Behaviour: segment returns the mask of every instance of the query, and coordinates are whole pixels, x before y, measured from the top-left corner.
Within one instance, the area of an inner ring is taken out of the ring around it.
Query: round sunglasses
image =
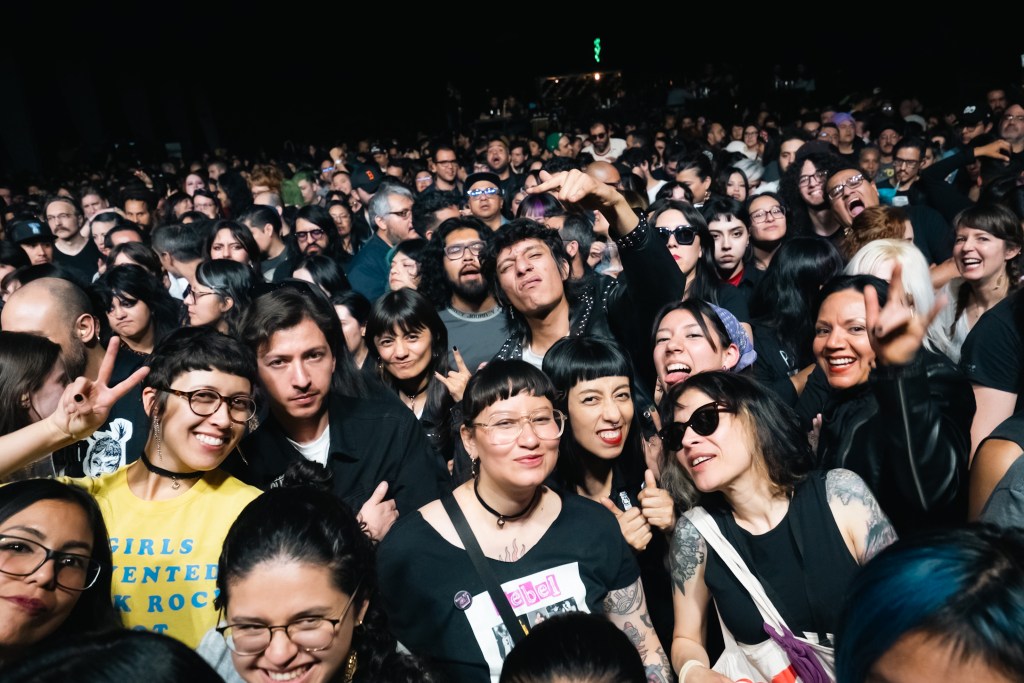
[[[681,450],[686,430],[691,427],[695,433],[705,437],[711,435],[718,429],[720,420],[719,414],[723,412],[734,412],[729,407],[717,402],[711,402],[700,407],[695,410],[687,422],[671,422],[662,429],[660,433],[664,447],[671,451]]]

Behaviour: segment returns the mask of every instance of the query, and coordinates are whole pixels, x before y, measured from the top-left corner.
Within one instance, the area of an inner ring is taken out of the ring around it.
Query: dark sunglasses
[[[657,228],[658,233],[666,244],[670,236],[673,236],[679,245],[692,245],[697,234],[697,230],[690,226],[681,226],[683,225],[672,228],[662,227]]]
[[[660,433],[664,447],[670,451],[677,451],[681,449],[686,430],[691,427],[695,433],[705,437],[711,435],[718,429],[720,420],[719,413],[733,411],[727,407],[717,402],[711,402],[700,407],[692,413],[689,422],[673,422],[665,426]]]

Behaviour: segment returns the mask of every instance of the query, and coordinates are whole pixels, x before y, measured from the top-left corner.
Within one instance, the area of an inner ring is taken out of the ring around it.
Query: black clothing
[[[328,398],[330,441],[328,460],[333,476],[334,493],[357,512],[383,480],[389,483],[386,499],[395,499],[400,515],[406,515],[438,497],[449,488],[447,471],[443,469],[413,413],[398,401],[378,394],[358,399],[332,392]],[[304,459],[289,441],[281,426],[272,415],[257,430],[245,438],[238,448],[225,462],[223,468],[246,483],[264,489],[276,486],[290,463]]]
[[[389,266],[386,260],[387,255],[391,248],[380,236],[375,234],[360,249],[350,262],[347,273],[352,289],[362,294],[372,303],[387,292]]]
[[[969,333],[961,349],[960,367],[970,382],[980,386],[1020,395],[1024,369],[1024,351],[1019,328],[1015,320],[1015,302],[1022,295],[1015,293],[1008,296],[982,315]],[[1014,412],[1020,411],[1022,406],[1019,397]]]
[[[400,519],[378,547],[378,567],[382,604],[396,638],[415,654],[432,659],[454,683],[483,683],[497,678],[501,665],[514,644],[466,551],[443,538],[417,511]],[[562,510],[544,534],[526,553],[514,561],[486,560],[519,619],[530,627],[553,615],[577,610],[600,614],[607,594],[637,582],[638,568],[613,516],[599,505],[580,496],[562,496]]]
[[[970,428],[975,408],[973,393],[966,379],[944,356],[922,349],[913,362],[905,366],[882,366],[872,371],[868,382],[832,394],[826,404],[818,447],[820,466],[825,469],[844,468],[854,471],[865,481],[901,536],[917,529],[963,523],[966,514],[967,468],[970,446]]]
[[[685,278],[666,248],[649,227],[645,218],[641,220],[637,227],[626,236],[616,240],[623,265],[623,273],[619,280],[596,274],[570,285],[573,289],[567,290],[570,306],[570,337],[583,335],[616,339],[629,353],[636,367],[637,385],[648,396],[653,396],[653,387],[648,379],[655,376],[650,345],[650,330],[657,313],[665,304],[681,299],[685,286]],[[527,329],[512,333],[496,355],[495,359],[521,359],[524,346],[529,344]]]
[[[935,210],[925,205],[913,205],[903,208],[907,213],[913,227],[914,235],[914,243],[921,251],[930,265],[939,264],[951,258],[954,239],[954,233],[949,223]]]
[[[87,239],[84,247],[76,255],[69,255],[65,254],[55,247],[53,253],[53,263],[76,278],[83,287],[88,287],[92,282],[98,271],[98,262],[103,256],[92,239]]]
[[[797,634],[835,634],[841,619],[842,599],[859,568],[845,542],[828,505],[825,472],[817,471],[797,486],[785,516],[777,526],[764,534],[754,535],[738,526],[731,511],[720,507],[707,508],[721,531],[759,581],[788,626]],[[705,580],[726,626],[738,642],[753,645],[768,639],[763,620],[748,592],[709,544]]]
[[[993,523],[1006,528],[1015,527],[1024,529],[1024,457],[1019,456],[1011,465],[993,490],[980,515],[980,521]],[[990,439],[997,439],[1013,442],[1024,452],[1024,414],[1016,414],[1002,422],[982,443]]]
[[[105,424],[88,437],[59,451],[54,454],[54,470],[59,475],[73,477],[97,477],[114,471],[137,460],[148,438],[150,419],[143,408],[142,399],[142,385],[138,384],[114,404]],[[133,352],[123,342],[116,357],[109,385],[114,386],[125,379],[147,362],[149,356]]]

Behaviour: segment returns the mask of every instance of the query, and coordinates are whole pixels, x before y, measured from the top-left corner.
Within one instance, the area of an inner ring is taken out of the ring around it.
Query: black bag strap
[[[517,644],[528,634],[528,627],[517,618],[506,596],[484,556],[482,550],[454,496],[450,494],[442,497],[441,502],[461,540],[467,553],[472,561],[513,641]]]

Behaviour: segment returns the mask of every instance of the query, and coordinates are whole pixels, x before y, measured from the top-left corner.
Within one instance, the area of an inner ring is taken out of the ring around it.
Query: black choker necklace
[[[422,394],[426,391],[429,386],[429,381],[424,386],[420,388],[413,393],[409,394],[400,389],[399,390],[400,394],[411,404],[414,404],[416,399]]]
[[[506,521],[515,520],[521,518],[531,511],[541,497],[542,491],[542,487],[538,487],[529,503],[518,513],[511,515],[505,515],[497,511],[488,505],[483,499],[479,493],[478,486],[478,479],[474,478],[473,483],[474,493],[478,501],[487,512],[497,517],[497,525],[499,529],[504,527]]]
[[[174,472],[158,467],[152,463],[143,452],[140,458],[146,468],[151,472],[159,476],[172,479],[171,487],[178,490],[181,486],[180,479],[200,479],[206,472],[188,472],[182,473]]]

